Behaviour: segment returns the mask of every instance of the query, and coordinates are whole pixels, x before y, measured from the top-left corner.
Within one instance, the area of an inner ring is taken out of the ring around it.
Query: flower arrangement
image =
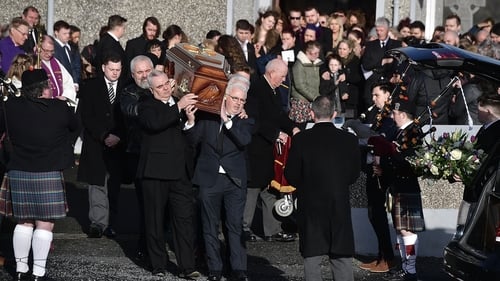
[[[414,169],[417,175],[427,178],[436,180],[441,179],[446,179],[452,181],[461,181],[466,185],[471,182],[475,173],[479,167],[482,161],[486,156],[483,150],[474,148],[475,140],[475,136],[471,136],[470,141],[467,134],[461,130],[457,130],[452,133],[444,133],[436,139],[433,133],[430,140],[426,140],[415,152],[416,156],[408,157],[407,159]]]

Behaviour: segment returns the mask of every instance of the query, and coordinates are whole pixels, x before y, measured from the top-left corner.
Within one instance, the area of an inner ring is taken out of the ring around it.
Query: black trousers
[[[386,260],[391,260],[394,258],[394,254],[390,234],[390,232],[385,205],[386,199],[386,188],[381,177],[380,180],[382,189],[379,186],[377,178],[372,176],[372,168],[370,164],[367,170],[366,191],[368,203],[367,207],[369,220],[377,237],[378,243],[379,258],[382,258]]]
[[[145,225],[145,229],[147,249],[153,270],[165,270],[168,260],[168,255],[166,249],[166,243],[164,227],[164,220],[166,208],[168,208],[173,236],[174,250],[178,265],[181,271],[193,271],[195,267],[194,250],[193,203],[192,187],[190,182],[186,177],[181,180],[170,180],[142,179],[142,186],[144,201]]]
[[[229,258],[231,265],[233,271],[247,271],[247,260],[246,247],[242,237],[243,221],[243,214],[245,206],[246,196],[246,188],[241,188],[234,184],[226,174],[218,174],[216,182],[213,186],[200,186],[199,195],[201,209],[203,236],[205,243],[208,267],[211,272],[222,271],[223,265],[220,249],[220,242],[218,238],[219,228],[219,223],[221,219],[221,208],[223,207],[225,211],[225,224],[227,232],[226,239],[229,245]]]

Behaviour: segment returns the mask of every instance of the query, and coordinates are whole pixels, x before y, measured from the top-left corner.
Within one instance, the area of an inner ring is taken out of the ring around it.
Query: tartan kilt
[[[392,218],[394,227],[398,231],[402,230],[406,230],[412,232],[418,232],[425,231],[425,224],[421,199],[420,193],[398,193],[393,196]]]
[[[12,170],[8,172],[9,184],[11,193],[13,218],[20,220],[22,219],[39,220],[50,220],[64,218],[68,210],[65,191],[63,174],[61,171],[41,172],[31,172]]]

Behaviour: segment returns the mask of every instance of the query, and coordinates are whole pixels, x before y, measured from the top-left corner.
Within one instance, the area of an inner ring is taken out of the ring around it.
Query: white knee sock
[[[14,230],[13,237],[13,245],[14,253],[16,261],[16,272],[20,272],[25,273],[29,271],[28,259],[31,246],[32,237],[33,233],[33,228],[25,225],[17,224]]]
[[[50,248],[53,236],[52,232],[45,230],[37,229],[34,231],[32,244],[33,252],[33,275],[40,276],[45,276],[45,267],[47,258]]]
[[[403,236],[404,244],[406,252],[406,271],[413,274],[416,273],[416,266],[417,250],[418,238],[417,234],[413,234],[408,236]]]
[[[397,242],[396,246],[400,253],[401,258],[402,262],[402,269],[405,270],[406,270],[406,251],[403,239],[401,235],[398,235],[396,236]]]

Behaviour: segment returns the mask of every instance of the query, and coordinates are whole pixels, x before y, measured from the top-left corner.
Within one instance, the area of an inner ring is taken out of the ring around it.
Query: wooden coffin
[[[198,102],[196,106],[201,110],[217,114],[219,114],[230,71],[229,66],[223,56],[215,51],[209,50],[185,43],[181,43],[170,49],[165,53],[169,62],[169,76],[174,78],[177,85],[176,96],[181,97],[187,93],[195,93],[198,97]]]

